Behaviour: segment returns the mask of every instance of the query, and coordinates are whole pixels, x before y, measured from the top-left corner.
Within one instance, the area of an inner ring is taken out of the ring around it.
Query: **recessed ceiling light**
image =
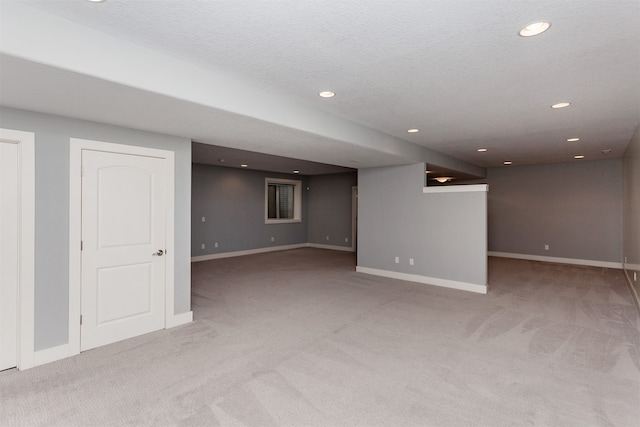
[[[572,104],[569,102],[562,102],[554,104],[550,107],[555,109],[564,108],[569,106]]]
[[[567,142],[575,142],[580,140],[580,138],[576,138],[578,137],[574,138],[571,138],[567,139]]]
[[[335,96],[335,93],[331,91],[323,91],[318,93],[319,96],[325,98],[330,98]]]
[[[540,21],[538,22],[532,23],[526,26],[520,30],[518,34],[523,37],[529,37],[537,35],[542,33],[549,29],[552,23],[545,21]]]
[[[506,165],[512,165],[512,161],[504,161],[503,164]]]
[[[226,159],[220,158],[219,157],[218,162],[223,163],[226,161],[224,160]]]
[[[479,152],[486,152],[489,150],[486,148],[480,148],[476,150]]]
[[[610,149],[604,149],[600,151],[604,154],[611,154],[612,152],[612,150]]]
[[[301,172],[298,170],[294,170],[293,172],[294,174],[298,174]]]
[[[582,155],[578,155],[574,156],[574,159],[582,159],[586,156]]]
[[[240,166],[244,168],[248,167],[248,165],[246,164],[241,164]]]
[[[106,0],[88,0],[89,2],[98,3],[103,2]]]
[[[410,128],[412,129],[408,129],[407,132],[410,133],[415,133],[419,132],[419,129],[415,128]]]

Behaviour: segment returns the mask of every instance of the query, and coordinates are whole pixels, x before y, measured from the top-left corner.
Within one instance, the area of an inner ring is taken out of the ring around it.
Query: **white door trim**
[[[174,210],[175,175],[174,156],[173,151],[81,139],[70,138],[70,199],[69,246],[69,356],[80,353],[81,269],[81,250],[80,245],[82,228],[81,223],[81,193],[82,188],[81,179],[82,149],[161,158],[166,159],[168,168],[167,175],[166,234],[166,250],[165,315],[165,328],[170,327],[176,323],[174,311],[174,299],[175,295],[174,282],[175,259]]]
[[[358,186],[352,186],[352,230],[351,243],[351,247],[354,252],[357,252],[357,227],[358,223],[357,219],[358,211]]]
[[[0,139],[5,142],[18,144],[19,190],[19,219],[20,223],[19,238],[20,249],[19,254],[18,314],[17,325],[18,329],[17,356],[17,369],[27,369],[34,366],[35,287],[35,133],[0,128]]]

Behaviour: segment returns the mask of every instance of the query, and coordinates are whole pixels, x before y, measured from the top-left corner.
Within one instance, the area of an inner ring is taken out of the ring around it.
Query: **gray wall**
[[[68,343],[69,247],[69,142],[71,137],[163,149],[175,152],[175,301],[175,314],[190,311],[190,230],[191,141],[187,139],[155,134],[79,120],[0,107],[0,127],[26,131],[35,132],[35,310],[35,351]]]
[[[487,192],[423,194],[425,164],[421,163],[407,166],[364,169],[358,171],[359,208],[358,237],[358,266],[470,283],[487,286]],[[415,266],[410,266],[407,260],[411,257],[415,259]],[[394,256],[400,256],[400,263],[395,265]]]
[[[621,262],[622,202],[621,159],[599,161],[578,161],[556,164],[492,168],[488,170],[489,196],[489,251],[611,262]],[[549,250],[544,250],[544,244],[549,244]]]
[[[357,186],[357,171],[346,173],[324,175],[309,176],[308,233],[308,242],[312,243],[336,246],[352,247],[352,187]],[[349,242],[344,242],[346,237]],[[330,236],[328,241],[325,237]]]
[[[623,163],[623,256],[627,258],[625,268],[630,272],[630,276],[634,285],[637,294],[640,295],[640,126],[636,131],[625,153]],[[633,282],[633,272],[636,272],[637,281]]]
[[[307,243],[307,177],[290,174],[281,174],[200,164],[192,164],[192,203],[191,256],[198,256],[303,243]],[[274,224],[265,224],[265,181],[266,177],[303,180],[302,196],[303,200],[302,211],[302,221],[298,223]],[[275,237],[275,242],[271,243],[271,237]],[[201,249],[202,244],[206,245],[205,249]],[[205,222],[200,221],[204,215]],[[213,247],[217,241],[218,248]]]

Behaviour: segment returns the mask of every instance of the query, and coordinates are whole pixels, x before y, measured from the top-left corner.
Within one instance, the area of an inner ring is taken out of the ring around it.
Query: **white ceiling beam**
[[[426,162],[476,175],[484,175],[484,169],[325,112],[306,104],[305,100],[293,97],[285,93],[240,80],[232,75],[209,69],[178,59],[27,6],[12,2],[2,4],[0,42],[0,53],[7,55],[119,84],[144,91],[235,114],[320,136],[386,154],[394,158],[394,164],[399,157],[409,162]]]

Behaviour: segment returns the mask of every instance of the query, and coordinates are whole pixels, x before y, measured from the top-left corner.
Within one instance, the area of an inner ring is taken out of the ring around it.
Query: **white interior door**
[[[88,150],[82,150],[82,223],[81,290],[81,351],[139,335],[163,328],[165,320],[165,267],[167,168],[165,159],[135,155]]]
[[[5,143],[0,141],[0,370],[16,367],[17,361],[17,315],[19,272],[19,198],[18,144],[12,143]]]

